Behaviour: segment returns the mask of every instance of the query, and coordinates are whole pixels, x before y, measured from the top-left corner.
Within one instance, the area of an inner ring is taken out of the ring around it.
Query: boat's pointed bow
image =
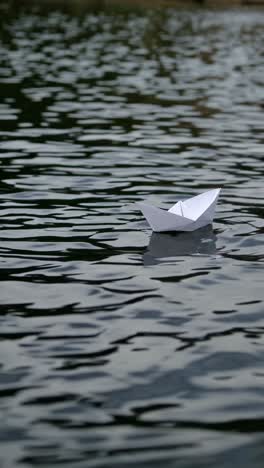
[[[153,230],[153,231],[158,232],[174,231],[187,230],[192,221],[182,216],[179,216],[162,209],[141,202],[136,204],[141,211]]]

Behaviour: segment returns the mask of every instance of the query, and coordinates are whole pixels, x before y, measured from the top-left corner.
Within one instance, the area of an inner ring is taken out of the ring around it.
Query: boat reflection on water
[[[143,256],[143,261],[144,265],[152,265],[157,263],[164,258],[180,256],[186,256],[198,254],[203,255],[212,255],[216,253],[216,241],[217,237],[213,230],[211,225],[192,232],[170,233],[152,233],[149,244],[146,251]]]

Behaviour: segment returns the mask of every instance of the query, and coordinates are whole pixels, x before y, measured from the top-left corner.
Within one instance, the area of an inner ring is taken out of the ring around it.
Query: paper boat
[[[137,203],[137,204],[154,232],[183,231],[193,231],[212,223],[219,194],[221,189],[215,189],[203,193],[197,196],[188,199],[184,201],[179,201],[167,211],[144,203]]]

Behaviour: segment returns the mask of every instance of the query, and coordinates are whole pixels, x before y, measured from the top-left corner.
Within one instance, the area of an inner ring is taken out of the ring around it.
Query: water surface
[[[0,459],[3,467],[68,466],[72,468],[153,467],[231,467],[237,462],[241,468],[263,466],[264,419],[263,194],[263,99],[264,71],[263,50],[264,10],[211,11],[207,10],[120,10],[96,8],[76,17],[57,9],[46,11],[29,8],[5,11],[0,28],[0,188],[1,192],[0,227],[0,338]],[[192,233],[152,234],[134,203],[143,200],[168,209],[176,201],[219,186],[223,188],[214,225]]]

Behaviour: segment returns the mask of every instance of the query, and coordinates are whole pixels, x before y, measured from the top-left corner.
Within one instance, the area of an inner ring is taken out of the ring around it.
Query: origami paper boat
[[[193,231],[207,225],[212,223],[219,194],[221,189],[215,189],[203,193],[197,196],[188,199],[184,201],[179,201],[167,211],[144,203],[136,203],[147,220],[153,231],[157,232],[180,231]]]

